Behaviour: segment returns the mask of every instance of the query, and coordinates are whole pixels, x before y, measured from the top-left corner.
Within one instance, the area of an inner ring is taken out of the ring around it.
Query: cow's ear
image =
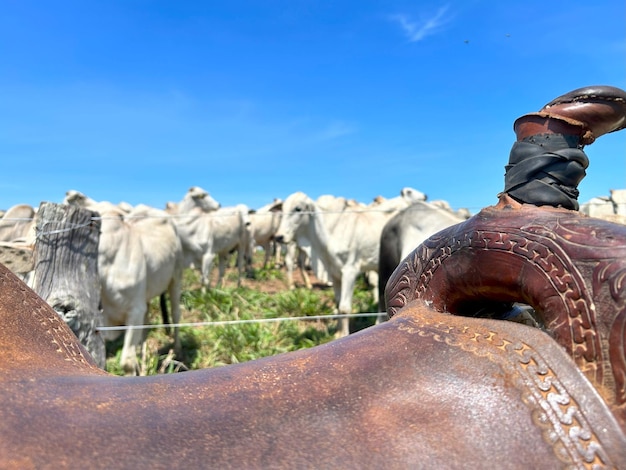
[[[275,204],[270,210],[270,212],[279,212],[283,210],[283,203],[282,202]]]

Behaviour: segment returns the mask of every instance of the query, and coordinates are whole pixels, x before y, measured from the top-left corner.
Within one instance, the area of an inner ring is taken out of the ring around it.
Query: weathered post
[[[63,318],[100,367],[104,368],[106,356],[104,340],[96,328],[101,324],[100,297],[100,287],[97,264],[100,224],[97,213],[77,206],[43,202],[38,211],[36,225],[36,240],[34,252],[34,274],[31,284],[32,288]]]

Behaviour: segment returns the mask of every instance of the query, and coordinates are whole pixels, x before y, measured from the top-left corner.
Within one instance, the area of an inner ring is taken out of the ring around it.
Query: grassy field
[[[324,320],[298,320],[220,325],[187,326],[180,329],[183,351],[181,357],[174,357],[172,338],[161,328],[147,330],[146,340],[139,357],[142,375],[148,375],[222,366],[318,345],[333,340],[338,322],[334,319]],[[252,270],[240,288],[236,287],[236,270],[231,268],[227,273],[223,287],[203,291],[200,286],[198,271],[189,269],[184,272],[182,303],[182,323],[211,322],[242,320],[284,318],[333,314],[333,289],[316,283],[312,291],[301,286],[291,291],[287,289],[284,269],[270,268],[257,268]],[[353,312],[377,312],[370,289],[364,279],[360,279],[354,297]],[[107,344],[107,371],[117,374],[123,374],[119,365],[122,342],[122,338]],[[158,299],[154,299],[149,308],[149,324],[162,324]],[[351,329],[356,330],[371,326],[375,320],[373,316],[353,319]],[[255,265],[262,265],[259,258]]]

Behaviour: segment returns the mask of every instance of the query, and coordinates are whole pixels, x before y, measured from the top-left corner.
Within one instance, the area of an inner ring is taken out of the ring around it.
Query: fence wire
[[[195,322],[168,324],[134,325],[112,326],[103,326],[95,327],[99,331],[114,331],[141,330],[165,328],[201,327],[206,326],[225,326],[245,324],[264,323],[277,323],[285,321],[304,321],[367,317],[386,315],[386,312],[369,312],[367,313],[341,314],[315,315],[292,317],[260,318],[254,319],[231,320],[217,321]]]
[[[129,213],[112,216],[95,216],[90,218],[90,221],[119,220],[121,215],[121,220],[164,219],[177,220],[197,217],[200,215],[214,218],[231,217],[236,214],[232,212],[219,212],[221,211],[184,214],[168,214],[162,209],[152,208],[165,213],[161,214],[136,214]],[[396,213],[404,208],[390,208],[363,207],[361,208],[353,208],[341,210],[331,210],[321,209],[318,211],[298,211],[297,213],[301,215],[326,215],[358,213]],[[67,227],[49,231],[41,230],[37,230],[36,237],[42,237],[55,234],[62,233],[87,226],[90,222],[78,225],[69,223]],[[33,223],[36,219],[36,215],[34,218],[0,217],[0,227],[21,223]],[[251,215],[257,216],[275,216],[276,212],[252,212]],[[433,207],[425,207],[423,208],[413,207],[413,210],[428,210]],[[454,209],[446,209],[436,206],[434,206],[442,210],[450,211],[454,213]],[[283,216],[288,215],[292,213],[279,212]]]

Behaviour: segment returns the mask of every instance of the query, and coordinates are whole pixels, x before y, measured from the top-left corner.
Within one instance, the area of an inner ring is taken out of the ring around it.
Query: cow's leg
[[[102,305],[103,323],[105,327],[119,326],[119,323],[112,321],[113,317],[110,313],[116,310],[108,304],[104,298],[102,300]],[[122,334],[122,330],[105,330],[100,332],[102,336],[105,341],[114,341]]]
[[[320,258],[315,251],[312,251],[311,256],[311,265],[316,276],[321,284],[328,286],[332,285],[329,274],[325,266]]]
[[[202,259],[202,265],[201,269],[202,277],[201,281],[204,288],[206,289],[210,288],[211,283],[210,276],[214,259],[216,254],[209,252],[205,253]]]
[[[287,243],[286,249],[285,260],[286,273],[287,277],[287,286],[289,290],[293,290],[295,288],[295,284],[293,278],[294,262],[296,258],[296,251],[297,247],[295,243]]]
[[[180,301],[182,288],[181,287],[181,275],[174,274],[173,278],[168,288],[168,291],[170,299],[172,315],[172,323],[176,325],[180,323],[181,317]],[[174,350],[177,355],[180,355],[182,351],[179,334],[179,328],[175,326],[173,328],[174,346]]]
[[[312,289],[312,284],[309,277],[307,272],[306,265],[307,258],[306,253],[301,249],[298,254],[298,263],[302,278],[304,282],[307,289]]]
[[[332,280],[332,284],[334,297],[335,307],[333,314],[339,314],[339,307],[341,300],[341,290],[342,282],[340,277],[333,277]]]
[[[338,307],[338,311],[339,315],[352,314],[352,304],[353,294],[357,278],[361,271],[355,266],[349,265],[342,268],[342,273],[340,291],[340,297]],[[350,334],[349,323],[350,323],[349,318],[339,318],[339,328],[337,335],[340,337],[348,336]]]
[[[270,252],[269,253],[270,246],[269,242],[262,244],[261,247],[263,249],[264,255],[263,265],[263,269],[267,269],[267,268],[269,264]]]
[[[282,245],[277,242],[273,239],[270,246],[274,257],[274,262],[276,267],[280,266],[281,264]]]
[[[246,251],[247,251],[245,246],[240,245],[237,250],[237,262],[238,274],[237,287],[241,287],[242,283],[242,279],[244,275],[246,260],[247,255]],[[251,260],[251,254],[250,257]]]
[[[376,307],[379,314],[376,318],[376,325],[384,321],[388,318],[386,312],[384,312],[380,305],[379,286],[379,274],[376,270],[371,270],[366,273],[366,278],[371,289],[372,295],[373,303]]]
[[[216,285],[218,287],[222,287],[227,265],[229,260],[229,254],[221,254],[219,255],[218,256],[218,277]]]
[[[120,360],[120,364],[126,375],[138,375],[139,371],[139,364],[137,360],[137,347],[142,343],[144,332],[142,329],[136,329],[131,326],[138,326],[143,324],[146,314],[146,305],[143,301],[138,303],[129,311],[127,324],[130,328],[125,331],[124,342]]]

